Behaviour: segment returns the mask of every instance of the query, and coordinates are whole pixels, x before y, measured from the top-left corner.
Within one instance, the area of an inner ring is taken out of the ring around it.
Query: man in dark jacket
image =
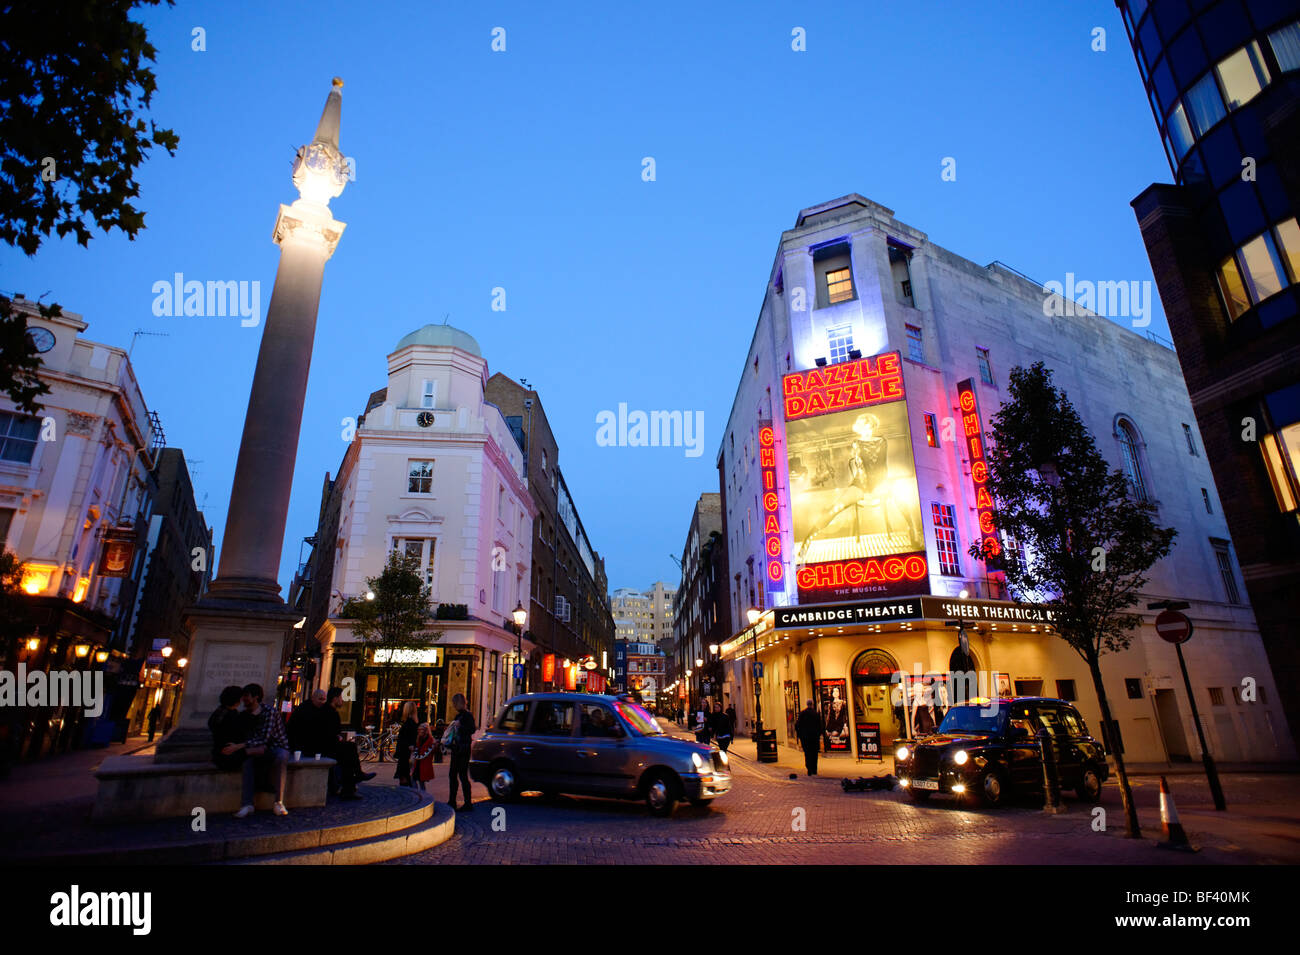
[[[795,723],[795,731],[804,753],[807,776],[817,776],[818,757],[821,746],[824,728],[822,719],[816,708],[814,700],[809,699],[805,710],[801,712]]]
[[[455,739],[450,756],[450,785],[449,804],[455,808],[459,782],[463,790],[464,805],[460,807],[460,811],[472,811],[472,797],[468,772],[472,737],[477,728],[473,715],[467,707],[467,701],[462,693],[453,695],[453,706],[459,711],[450,724],[456,727]]]
[[[331,715],[337,723],[337,712],[327,705],[327,695],[324,689],[316,689],[308,700],[299,705],[292,713],[286,726],[291,749],[301,752],[308,760],[317,754],[328,757],[337,738],[337,730],[333,730]]]
[[[242,687],[233,685],[225,687],[220,695],[219,706],[209,717],[208,726],[213,735],[212,756],[214,764],[221,770],[240,770],[246,755],[241,745],[246,742],[248,733],[248,719],[239,709],[242,693]]]

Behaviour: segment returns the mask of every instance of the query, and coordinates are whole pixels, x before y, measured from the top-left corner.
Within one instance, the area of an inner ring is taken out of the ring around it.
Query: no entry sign
[[[1188,640],[1192,634],[1193,628],[1189,619],[1179,611],[1167,610],[1156,616],[1155,625],[1158,635],[1169,643],[1179,644]]]

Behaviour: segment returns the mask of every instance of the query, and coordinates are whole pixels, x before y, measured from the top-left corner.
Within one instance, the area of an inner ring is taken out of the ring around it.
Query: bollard
[[[1049,814],[1059,814],[1067,811],[1061,802],[1056,745],[1055,739],[1047,729],[1039,729],[1037,736],[1040,747],[1040,754],[1043,772],[1043,781],[1045,800],[1043,811]]]

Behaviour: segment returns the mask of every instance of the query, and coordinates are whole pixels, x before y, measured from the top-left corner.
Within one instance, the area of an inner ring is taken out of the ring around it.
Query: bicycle
[[[378,731],[374,725],[365,726],[366,733],[357,735],[355,740],[359,759],[366,761],[395,761],[395,754],[397,734],[400,728],[397,724],[390,723],[382,732]]]

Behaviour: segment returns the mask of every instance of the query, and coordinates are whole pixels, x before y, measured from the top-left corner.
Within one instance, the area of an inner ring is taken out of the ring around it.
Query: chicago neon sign
[[[899,400],[905,397],[900,355],[897,351],[785,375],[782,384],[785,417],[787,421]]]
[[[773,429],[770,421],[759,421],[759,458],[762,487],[762,498],[764,529],[763,534],[767,587],[768,592],[782,592],[785,586],[783,548],[779,516],[780,505],[776,472],[775,438]]]
[[[921,581],[928,577],[928,567],[924,553],[910,554],[880,559],[874,558],[848,560],[801,566],[797,572],[796,577],[800,591],[817,591],[852,586],[856,587],[874,585]]]
[[[962,433],[971,466],[971,478],[975,493],[975,504],[980,532],[985,550],[993,559],[985,563],[992,565],[1001,553],[1001,546],[993,519],[993,500],[987,486],[988,478],[988,467],[983,438],[982,421],[973,377],[958,383],[959,409],[961,413]]]

